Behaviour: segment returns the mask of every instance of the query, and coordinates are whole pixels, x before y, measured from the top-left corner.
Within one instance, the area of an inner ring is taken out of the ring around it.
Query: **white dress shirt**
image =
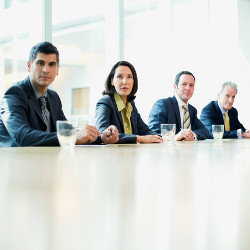
[[[188,105],[188,102],[187,104],[182,101],[179,97],[179,96],[175,94],[176,99],[179,107],[181,122],[181,128],[179,129],[182,129],[184,125],[183,126],[184,114],[185,110],[184,109],[182,106],[184,105]]]
[[[179,107],[181,122],[181,126],[180,130],[183,129],[184,125],[183,123],[185,110],[184,111],[183,105],[188,105],[188,103],[184,103],[179,97],[179,96],[175,94],[176,99]],[[197,137],[195,133],[194,134],[194,139],[197,140]]]

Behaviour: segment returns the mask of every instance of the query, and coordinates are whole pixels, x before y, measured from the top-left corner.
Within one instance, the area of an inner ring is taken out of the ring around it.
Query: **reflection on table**
[[[248,193],[250,189],[250,140],[224,140],[217,142],[210,140],[194,142],[172,142],[165,144],[149,144],[76,147],[74,151],[68,151],[55,147],[0,148],[0,249],[51,250],[78,249],[97,250],[101,249],[114,250],[154,250],[158,249],[183,250],[208,249],[223,250],[250,249],[249,231],[250,227],[250,198]]]

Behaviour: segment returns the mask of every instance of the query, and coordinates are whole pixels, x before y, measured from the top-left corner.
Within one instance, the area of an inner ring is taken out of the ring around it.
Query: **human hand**
[[[101,134],[101,138],[104,143],[108,144],[112,144],[118,142],[119,138],[118,133],[119,133],[117,128],[115,127],[117,126],[111,125],[109,127],[104,130]]]
[[[152,135],[138,136],[137,134],[137,142],[144,143],[161,143],[163,140],[160,136],[156,135]]]
[[[76,143],[77,145],[81,145],[85,143],[90,143],[96,140],[97,138],[100,134],[98,130],[93,126],[89,125],[87,125],[83,128],[82,128],[78,131]]]
[[[242,137],[245,138],[250,138],[250,131],[248,130],[244,131],[246,132],[242,132]]]
[[[174,139],[177,141],[182,141],[180,140],[189,141],[194,141],[195,139],[194,140],[195,136],[195,133],[190,129],[183,129],[177,134],[176,134]]]

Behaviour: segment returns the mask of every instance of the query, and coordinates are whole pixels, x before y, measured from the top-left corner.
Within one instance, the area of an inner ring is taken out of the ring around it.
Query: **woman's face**
[[[134,82],[133,75],[131,69],[127,66],[118,66],[115,71],[114,77],[111,81],[112,86],[114,86],[116,91],[122,98],[122,99],[126,97],[131,93],[133,86]]]

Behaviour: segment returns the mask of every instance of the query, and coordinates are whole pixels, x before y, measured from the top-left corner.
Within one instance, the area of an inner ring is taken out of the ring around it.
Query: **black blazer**
[[[163,99],[158,100],[153,106],[150,112],[149,117],[149,128],[151,129],[155,132],[159,134],[161,133],[161,130],[160,125],[163,124],[176,124],[176,134],[180,132],[181,128],[181,121],[179,108],[178,103],[174,95],[171,99],[171,97]],[[188,104],[190,118],[191,126],[192,131],[196,134],[198,140],[207,139],[209,138],[209,133],[208,131],[202,123],[197,117],[197,111],[192,105]]]
[[[11,86],[6,92],[1,101],[0,130],[0,147],[29,146],[59,146],[58,139],[56,133],[56,120],[66,120],[62,108],[61,102],[59,96],[55,91],[48,89],[47,94],[48,104],[51,117],[51,128],[53,132],[46,132],[46,126],[43,120],[41,111],[30,81],[29,76],[26,79]]]
[[[119,139],[118,143],[136,143],[136,135],[150,135],[155,134],[143,121],[141,117],[136,108],[134,101],[131,102],[133,109],[131,113],[131,123],[133,131],[133,134],[124,134],[124,126],[121,112],[119,112],[114,98],[113,96],[105,95],[98,102],[96,106],[95,114],[96,128],[101,132],[109,126],[111,125],[115,125],[119,132]]]
[[[218,101],[211,101],[208,105],[203,108],[201,114],[200,119],[209,131],[210,135],[210,138],[213,138],[212,131],[212,125],[224,125],[224,122],[222,113],[218,104]],[[238,113],[236,109],[232,107],[228,112],[228,114],[230,122],[230,131],[224,131],[223,138],[238,138],[237,135],[237,129],[242,129],[243,133],[246,130],[243,125],[239,122],[238,117]]]

